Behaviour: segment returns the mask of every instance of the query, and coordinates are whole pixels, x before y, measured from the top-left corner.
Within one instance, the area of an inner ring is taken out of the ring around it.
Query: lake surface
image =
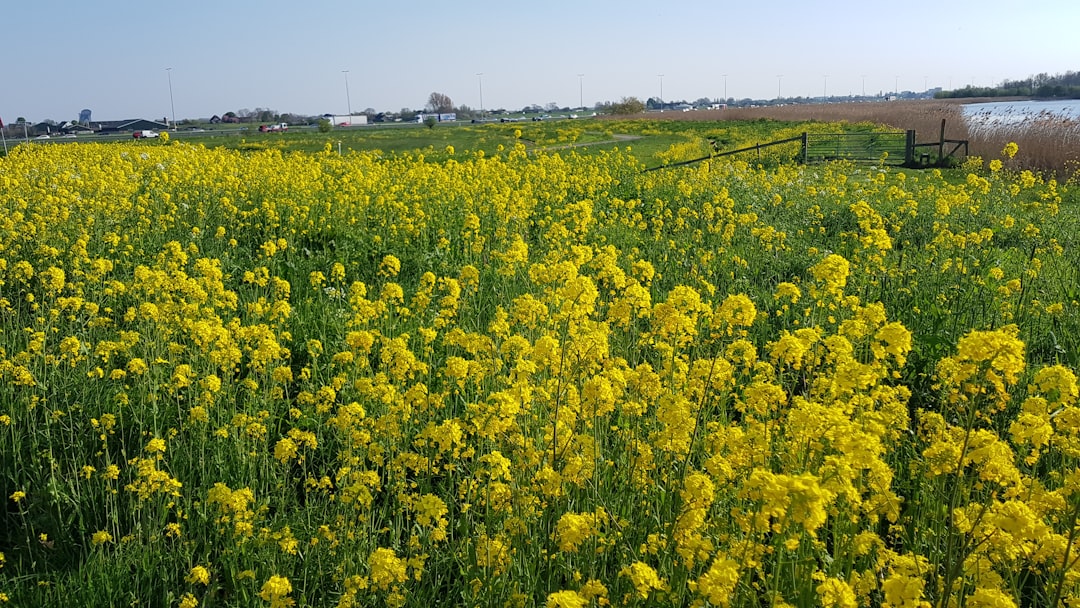
[[[1055,100],[1051,101],[1016,101],[977,103],[963,105],[963,114],[969,123],[994,124],[1017,124],[1035,118],[1048,118],[1059,117],[1075,119],[1080,119],[1080,100]]]

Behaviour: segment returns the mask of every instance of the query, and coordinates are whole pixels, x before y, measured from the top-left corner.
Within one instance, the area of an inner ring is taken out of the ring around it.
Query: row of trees
[[[476,114],[474,110],[466,106],[455,107],[449,96],[438,92],[432,92],[424,109],[433,113],[441,113],[456,112],[460,118],[471,118]],[[646,110],[647,104],[635,97],[624,97],[616,102],[599,102],[593,107],[597,112],[611,114],[636,114]],[[538,113],[544,111],[552,112],[559,111],[570,111],[569,107],[563,108],[553,101],[544,106],[534,104],[526,106],[520,111],[524,113]],[[490,112],[494,114],[502,114],[507,112],[503,109],[497,109]],[[711,102],[704,98],[698,101],[706,104]]]
[[[1039,98],[1080,98],[1080,72],[1067,71],[1063,74],[1059,74],[1052,76],[1042,73],[1020,80],[1006,80],[997,86],[989,87],[980,87],[968,86],[961,89],[949,91],[941,91],[935,95],[939,98],[959,98],[1013,96],[1031,96]]]

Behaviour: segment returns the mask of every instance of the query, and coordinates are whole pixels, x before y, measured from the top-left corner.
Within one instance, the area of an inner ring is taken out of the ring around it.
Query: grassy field
[[[418,124],[373,125],[353,128],[337,128],[326,134],[309,127],[294,127],[287,132],[261,133],[256,130],[218,129],[198,132],[182,131],[169,134],[176,141],[213,148],[219,147],[249,152],[268,150],[314,153],[329,150],[337,152],[369,152],[393,155],[420,152],[427,158],[441,158],[448,145],[465,154],[482,151],[486,154],[498,154],[521,143],[529,153],[574,150],[583,156],[629,147],[632,155],[648,167],[706,156],[710,153],[792,136],[807,130],[811,132],[863,131],[883,128],[868,122],[836,124],[765,120],[690,122],[639,118],[631,120],[592,119],[531,121],[502,123],[444,123],[431,128]],[[772,150],[766,158],[770,162],[796,159],[798,146],[793,145],[781,150]],[[99,143],[123,143],[122,136],[80,138],[76,141]],[[54,139],[46,142],[36,141],[30,145],[51,145],[72,140]],[[159,141],[151,139],[139,143],[148,146],[158,145]]]
[[[0,600],[16,606],[647,606],[1054,606],[1080,602],[1080,388],[1080,202],[1071,186],[1023,169],[1024,149],[1007,148],[954,169],[913,171],[877,163],[794,164],[787,151],[644,172],[724,145],[734,147],[809,129],[871,129],[869,125],[571,121],[426,129],[259,135],[216,147],[184,141],[21,146],[0,161]]]

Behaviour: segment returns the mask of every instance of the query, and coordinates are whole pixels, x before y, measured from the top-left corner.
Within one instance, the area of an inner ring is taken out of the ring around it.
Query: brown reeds
[[[1000,116],[988,114],[979,114],[969,117],[968,126],[971,137],[971,153],[988,159],[1001,157],[1002,150],[1007,143],[1014,142],[1019,146],[1019,153],[1006,165],[1012,168],[1039,171],[1063,181],[1077,178],[1080,173],[1080,120],[1049,113],[1041,113],[1033,116],[1019,117],[1015,120],[1002,120]]]

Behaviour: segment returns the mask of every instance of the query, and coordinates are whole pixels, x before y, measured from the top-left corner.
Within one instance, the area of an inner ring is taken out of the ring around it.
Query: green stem
[[[1069,534],[1062,561],[1062,568],[1056,584],[1052,601],[1049,606],[1056,608],[1059,604],[1064,583],[1069,565],[1069,560],[1071,551],[1076,535],[1076,525],[1078,517],[1080,513],[1080,501],[1075,501],[1070,514],[1069,529]]]

